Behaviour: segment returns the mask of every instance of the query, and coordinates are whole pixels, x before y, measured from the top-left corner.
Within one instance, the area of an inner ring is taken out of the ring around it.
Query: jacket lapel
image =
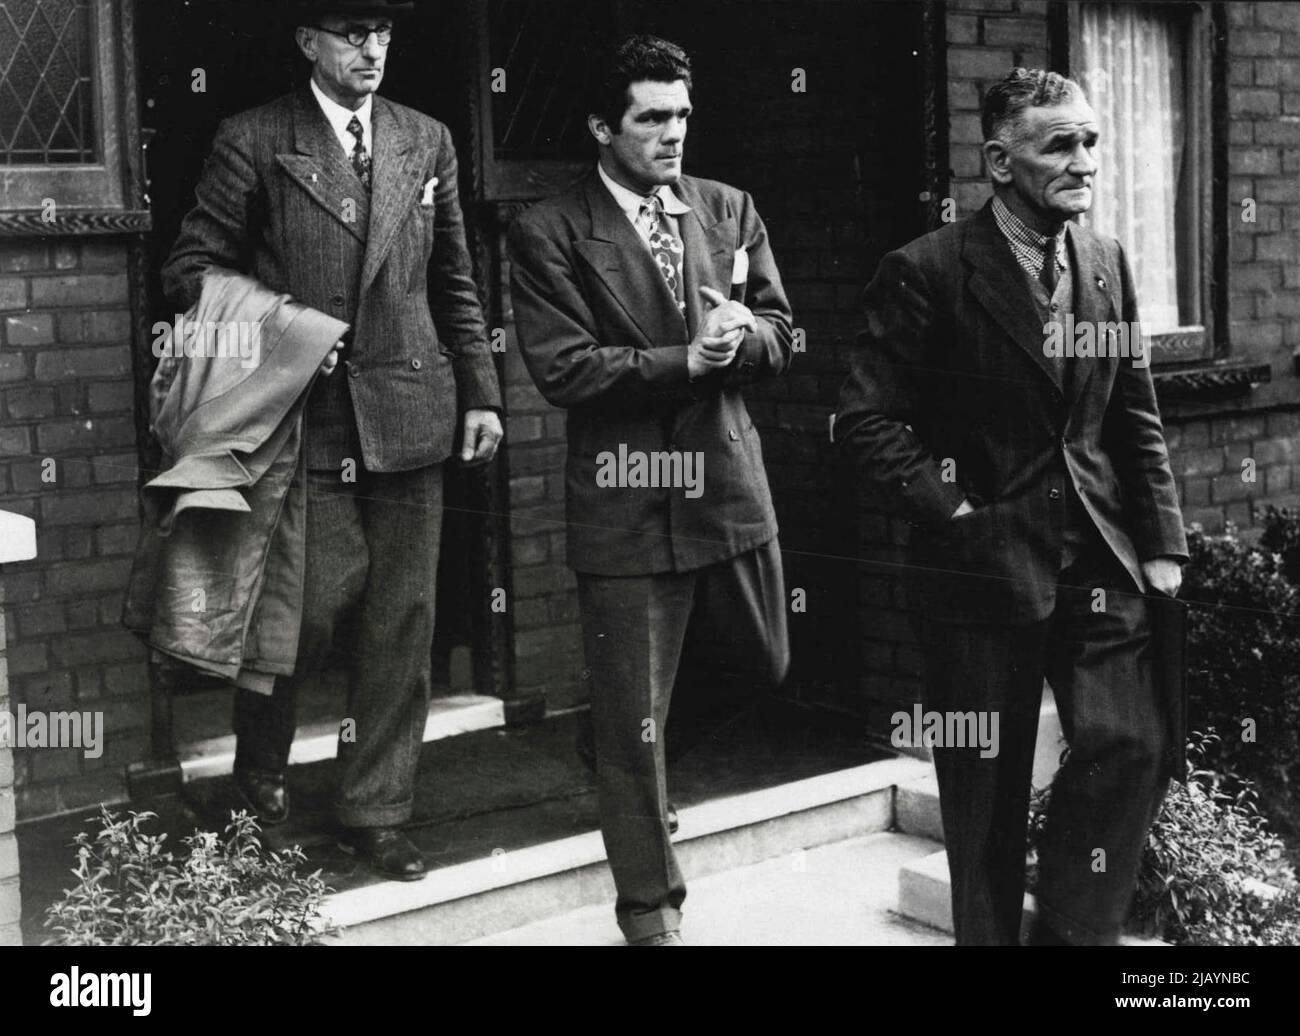
[[[370,213],[370,202],[347,157],[308,85],[295,92],[293,108],[294,153],[278,154],[277,159],[288,175],[328,213],[361,242],[366,242]]]
[[[712,287],[725,297],[729,296],[732,267],[734,263],[736,230],[733,219],[721,220],[718,214],[709,209],[700,195],[688,181],[682,181],[680,191],[683,200],[693,210],[679,217],[684,253],[684,284],[688,330],[691,336],[696,335],[707,309],[699,291],[700,286]]]
[[[963,258],[972,271],[969,282],[971,291],[987,311],[1048,378],[1057,389],[1063,393],[1061,374],[1056,364],[1044,354],[1044,331],[1028,286],[1007,241],[998,228],[992,214],[990,201],[972,220],[963,248]]]
[[[426,163],[427,156],[413,147],[412,137],[383,98],[375,96],[372,110],[373,160],[370,222],[359,291],[363,296],[377,274],[403,221],[411,217],[421,186],[419,179],[424,169],[432,166],[433,162]]]
[[[1115,273],[1109,267],[1097,237],[1072,223],[1067,233],[1070,247],[1072,267],[1075,272],[1075,322],[1077,327],[1089,321],[1097,332],[1096,338],[1097,356],[1091,359],[1076,357],[1072,399],[1082,399],[1085,386],[1099,364],[1111,362],[1110,354],[1102,351],[1110,348],[1110,342],[1100,334],[1102,324],[1117,320],[1113,291],[1118,281]]]
[[[594,171],[586,180],[585,191],[592,222],[592,238],[576,243],[575,248],[600,278],[614,298],[640,330],[651,346],[679,344],[684,331],[683,320],[673,296],[644,243]],[[683,282],[689,299],[689,282]]]

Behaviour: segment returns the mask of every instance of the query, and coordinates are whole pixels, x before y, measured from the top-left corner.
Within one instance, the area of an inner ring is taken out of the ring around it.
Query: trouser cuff
[[[413,799],[408,799],[405,803],[369,806],[360,804],[336,805],[336,812],[339,823],[346,827],[355,828],[369,828],[398,826],[410,820],[413,812]]]
[[[617,916],[619,926],[629,943],[669,932],[680,931],[682,911],[670,906],[664,906],[655,909],[631,911],[619,910]]]

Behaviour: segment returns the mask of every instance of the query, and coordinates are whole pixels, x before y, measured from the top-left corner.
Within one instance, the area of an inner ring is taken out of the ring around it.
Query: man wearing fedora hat
[[[304,601],[295,673],[266,685],[235,690],[236,788],[265,823],[281,822],[289,812],[286,772],[295,726],[296,689],[338,652],[349,670],[348,720],[340,737],[337,806],[342,846],[386,876],[410,881],[425,874],[424,860],[400,828],[409,819],[431,685],[430,662],[442,513],[442,467],[460,436],[459,460],[468,466],[490,462],[502,437],[499,388],[476,292],[458,197],[456,157],[448,128],[431,118],[378,96],[394,22],[412,3],[328,1],[293,5],[297,44],[312,66],[310,80],[295,92],[221,123],[189,213],[162,275],[170,299],[186,308],[198,298],[204,271],[215,265],[244,272],[301,303],[347,322],[351,329],[325,364],[305,404],[301,487],[307,496]]]

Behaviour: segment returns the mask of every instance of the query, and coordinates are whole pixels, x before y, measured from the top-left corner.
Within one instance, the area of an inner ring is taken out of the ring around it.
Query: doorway
[[[144,289],[149,322],[174,318],[162,291],[160,273],[189,208],[219,121],[296,89],[307,80],[307,64],[297,49],[291,21],[268,13],[273,5],[225,0],[138,0],[137,35],[140,102],[146,173],[154,229],[148,241]],[[494,506],[493,472],[467,472],[447,464],[443,537],[437,588],[437,631],[433,651],[434,694],[442,699],[504,694],[503,669],[493,661],[505,655],[506,625],[490,622],[491,577],[503,508]],[[454,40],[431,23],[429,13],[422,11],[397,25],[382,93],[387,98],[430,114],[456,127],[456,111],[438,109],[436,98],[455,106],[457,95],[444,88],[455,63]],[[230,691],[223,685],[196,675],[186,677],[175,691],[173,741],[179,746],[230,735]],[[345,686],[341,673],[326,673],[314,692],[304,693],[300,703],[300,728],[334,722],[343,714]],[[140,443],[142,472],[157,471],[158,457],[152,443]],[[142,349],[137,359],[137,382],[148,380],[154,360]],[[137,410],[146,406],[145,394],[137,392]],[[139,413],[137,427],[147,427],[147,417]]]

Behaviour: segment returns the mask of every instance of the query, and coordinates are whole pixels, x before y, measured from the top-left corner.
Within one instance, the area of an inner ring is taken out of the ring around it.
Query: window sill
[[[1270,364],[1243,360],[1225,360],[1189,365],[1178,365],[1178,369],[1153,368],[1152,376],[1161,404],[1168,402],[1210,402],[1244,394],[1273,379]]]
[[[152,228],[152,213],[147,209],[60,209],[54,222],[42,221],[41,210],[0,211],[0,238],[140,234],[149,232]]]

